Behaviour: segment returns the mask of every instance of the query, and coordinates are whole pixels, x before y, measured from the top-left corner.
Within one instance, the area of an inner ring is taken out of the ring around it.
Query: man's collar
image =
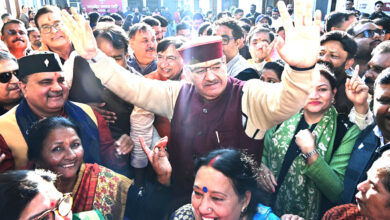
[[[385,140],[381,131],[378,126],[375,126],[373,130],[374,133],[379,139],[382,147],[383,146],[388,143],[385,143]]]
[[[239,52],[237,52],[237,53],[227,64],[228,68],[231,64],[232,66],[236,61],[237,63],[237,59],[238,60],[240,56]]]
[[[152,65],[155,60],[156,59],[153,60],[148,64],[147,65],[145,68],[141,68],[141,65],[134,53],[133,52],[132,56],[131,56],[136,63],[140,68],[144,70],[145,69],[146,69],[151,65]]]

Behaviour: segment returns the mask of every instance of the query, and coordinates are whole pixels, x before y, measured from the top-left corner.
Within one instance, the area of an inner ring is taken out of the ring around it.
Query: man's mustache
[[[19,88],[18,84],[16,83],[9,83],[8,87],[7,88],[8,91],[14,90]]]
[[[146,50],[148,51],[152,51],[152,52],[156,50],[152,47],[151,47]]]
[[[14,43],[18,41],[20,41],[24,43],[25,41],[21,38],[17,38],[11,42]]]
[[[379,40],[375,40],[371,42],[370,45],[371,46],[376,45],[374,44],[379,44],[383,41]]]
[[[57,92],[50,92],[46,95],[49,97],[54,97],[63,96],[63,91],[59,91]]]
[[[320,60],[316,63],[320,64],[324,64],[326,66],[333,72],[334,68],[334,65],[330,62]]]
[[[213,85],[220,82],[218,81],[220,80],[215,79],[217,80],[209,81],[205,82],[204,85],[205,86],[209,86]]]

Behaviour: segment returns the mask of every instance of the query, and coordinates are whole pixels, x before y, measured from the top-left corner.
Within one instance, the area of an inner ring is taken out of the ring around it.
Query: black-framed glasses
[[[223,35],[221,36],[222,38],[222,44],[225,45],[229,44],[230,40],[234,39],[235,38],[227,35]]]
[[[12,74],[16,76],[18,75],[18,70],[13,70],[15,71],[4,72],[0,73],[0,82],[3,83],[8,83],[12,78]]]
[[[63,217],[67,216],[70,212],[72,208],[72,205],[73,201],[71,193],[65,193],[61,199],[58,202],[56,207],[50,210],[48,210],[38,217],[37,220],[44,220],[48,219],[50,220],[55,219],[55,212],[56,212],[62,217]]]
[[[18,35],[16,34],[22,35],[26,35],[26,32],[22,30],[16,30],[11,29],[7,30],[7,32],[8,34],[13,36],[14,35]]]
[[[362,35],[366,38],[371,38],[375,36],[375,34],[378,34],[380,36],[384,36],[386,33],[386,31],[379,29],[375,29],[377,30],[365,30],[361,32],[360,33],[355,35],[355,37],[361,34],[364,34]]]
[[[58,22],[52,25],[44,25],[41,27],[40,28],[41,32],[45,34],[51,33],[53,28],[57,31],[61,29],[63,25],[63,23],[62,22]]]

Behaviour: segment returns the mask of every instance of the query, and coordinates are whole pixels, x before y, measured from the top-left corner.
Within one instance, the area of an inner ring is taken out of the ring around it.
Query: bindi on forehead
[[[50,208],[55,207],[57,203],[55,203],[57,202],[52,199],[50,202]]]

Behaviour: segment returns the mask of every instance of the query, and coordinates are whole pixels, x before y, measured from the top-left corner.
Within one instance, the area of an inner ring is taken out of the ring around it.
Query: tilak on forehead
[[[43,53],[38,53],[30,55],[23,57],[18,60],[19,70],[19,76],[23,77],[26,76],[36,73],[47,72],[59,72],[63,71],[59,56],[57,54],[50,52],[41,52]]]
[[[209,36],[205,37],[199,37],[194,39],[189,42],[185,43],[182,47],[178,49],[178,51],[183,59],[185,64],[190,65],[196,64],[220,58],[223,56],[222,45],[222,41],[221,37],[215,36]]]

